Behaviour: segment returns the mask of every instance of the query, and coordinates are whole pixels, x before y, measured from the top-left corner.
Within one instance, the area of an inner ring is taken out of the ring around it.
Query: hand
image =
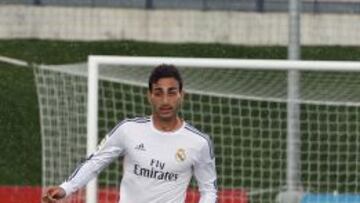
[[[66,193],[64,189],[60,187],[56,186],[54,187],[50,187],[45,193],[42,198],[42,202],[45,203],[55,203],[56,201],[61,199],[65,197],[66,195]]]

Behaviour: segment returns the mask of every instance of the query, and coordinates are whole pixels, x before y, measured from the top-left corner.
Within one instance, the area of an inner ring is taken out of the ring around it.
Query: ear
[[[185,93],[186,94],[183,88],[181,92],[180,93],[181,101],[182,103],[185,97]]]

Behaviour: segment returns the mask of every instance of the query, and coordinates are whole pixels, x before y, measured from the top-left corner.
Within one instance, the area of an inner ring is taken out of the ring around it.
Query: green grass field
[[[0,146],[3,151],[0,161],[1,184],[39,184],[41,176],[39,172],[41,169],[40,156],[41,158],[40,128],[39,124],[37,100],[34,80],[32,70],[27,68],[22,68],[0,63],[0,133],[1,139]]]
[[[32,69],[16,67],[8,64],[0,63],[0,133],[1,139],[0,146],[5,152],[0,160],[0,184],[21,185],[37,185],[41,184],[41,154],[40,131],[37,100]],[[116,55],[149,56],[171,56],[194,57],[237,58],[285,59],[287,52],[285,47],[247,47],[230,45],[210,44],[169,44],[120,41],[82,42],[34,40],[0,40],[0,55],[21,59],[32,63],[45,64],[62,64],[86,61],[88,55],[93,54]],[[322,60],[360,60],[360,48],[356,47],[305,47],[302,51],[303,59]],[[259,174],[265,176],[270,174]]]

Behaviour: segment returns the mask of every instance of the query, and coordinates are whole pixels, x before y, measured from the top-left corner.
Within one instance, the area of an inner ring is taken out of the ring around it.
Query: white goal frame
[[[350,61],[306,61],[284,60],[271,60],[229,59],[199,58],[153,57],[112,56],[92,55],[88,57],[88,77],[87,130],[87,156],[95,151],[98,141],[97,133],[98,131],[98,93],[99,65],[128,65],[136,67],[143,66],[149,66],[154,67],[161,64],[172,64],[181,67],[208,68],[243,69],[269,70],[300,71],[329,71],[344,72],[348,71],[355,72],[360,72],[360,62]],[[288,158],[287,169],[287,188],[293,190],[296,188],[294,184],[297,179],[297,169],[293,167],[298,165],[299,160],[296,160],[298,150],[293,139],[297,139],[295,130],[287,129],[287,154]],[[86,191],[86,203],[97,203],[97,179],[93,179],[87,186]],[[288,122],[293,125],[297,123],[296,116],[292,116],[297,113],[295,108],[288,108]],[[296,99],[299,92],[295,92],[288,94],[287,100],[288,106],[297,103]],[[297,90],[299,87],[291,87],[296,83],[288,82],[288,91],[289,89]],[[288,81],[296,80],[296,78],[290,78],[292,74],[288,74]]]

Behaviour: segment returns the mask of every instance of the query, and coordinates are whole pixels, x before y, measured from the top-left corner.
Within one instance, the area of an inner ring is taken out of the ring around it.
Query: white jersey
[[[120,192],[120,203],[185,203],[186,191],[192,175],[196,178],[201,196],[200,203],[215,203],[217,198],[215,161],[213,147],[208,136],[200,132],[184,121],[181,128],[173,132],[164,132],[157,130],[154,126],[151,118],[137,118],[125,120],[118,124],[109,134],[100,145],[98,151],[88,158],[86,162],[79,167],[67,181],[60,185],[66,192],[67,196],[86,185],[88,181],[95,177],[102,169],[119,156],[124,156],[123,171],[123,177],[121,181]]]

